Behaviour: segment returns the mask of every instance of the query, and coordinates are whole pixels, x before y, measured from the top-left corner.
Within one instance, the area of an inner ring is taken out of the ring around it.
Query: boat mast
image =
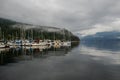
[[[0,28],[0,41],[2,37],[2,35],[1,26]]]
[[[33,29],[31,29],[31,37],[33,41]]]
[[[42,41],[44,39],[43,36],[43,31],[41,29],[41,33]]]
[[[68,32],[70,43],[71,41],[71,34],[72,33]]]
[[[4,33],[3,31],[3,40],[5,40]]]
[[[63,40],[66,41],[65,30],[64,28],[63,31]]]

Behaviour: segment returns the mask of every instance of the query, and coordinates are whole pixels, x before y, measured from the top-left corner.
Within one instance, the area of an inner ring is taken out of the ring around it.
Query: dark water
[[[112,42],[111,45],[106,43],[100,44],[96,42],[96,43],[93,44],[83,42],[85,41],[80,41],[82,42],[77,46],[77,44],[72,46],[72,47],[48,48],[43,49],[39,48],[35,47],[37,48],[24,47],[7,49],[1,49],[0,58],[0,80],[120,80],[120,43],[118,42],[113,44]],[[116,46],[118,47],[114,49],[113,47],[117,47]]]

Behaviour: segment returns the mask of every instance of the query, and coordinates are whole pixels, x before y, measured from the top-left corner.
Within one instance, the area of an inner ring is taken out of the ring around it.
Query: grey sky
[[[68,29],[74,32],[82,34],[84,36],[91,34],[91,35],[97,33],[97,32],[112,31],[120,31],[120,0],[0,0],[0,17],[5,18],[16,20],[22,22],[30,23],[35,24],[42,25],[59,27]]]

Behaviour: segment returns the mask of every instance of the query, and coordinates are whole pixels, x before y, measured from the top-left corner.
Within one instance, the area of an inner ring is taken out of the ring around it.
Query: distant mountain
[[[30,34],[27,33],[30,33],[31,30],[33,30],[34,36],[34,38],[38,38],[37,37],[41,38],[41,31],[43,33],[43,37],[46,38],[53,39],[53,36],[55,33],[56,39],[62,39],[63,37],[64,35],[65,37],[64,38],[67,40],[70,39],[70,36],[72,40],[79,40],[79,38],[71,33],[71,32],[65,29],[62,29],[54,27],[45,26],[35,25],[29,24],[18,22],[11,20],[0,18],[0,25],[2,32],[1,36],[2,35],[4,34],[7,40],[9,38],[12,36],[17,37],[19,36],[20,38],[20,33],[21,35],[20,30],[20,29],[24,29],[26,34],[29,34],[24,36],[26,37]]]
[[[111,31],[107,32],[101,32],[94,34],[96,35],[91,35],[83,37],[82,39],[85,40],[109,40],[118,39],[119,41],[120,37],[120,32],[114,31]]]
[[[108,31],[110,32],[101,32],[94,35],[87,36],[81,39],[82,41],[81,40],[81,45],[83,45],[89,47],[93,47],[98,49],[109,50],[113,50],[111,51],[115,50],[115,51],[119,50],[120,44],[120,32],[112,31]]]

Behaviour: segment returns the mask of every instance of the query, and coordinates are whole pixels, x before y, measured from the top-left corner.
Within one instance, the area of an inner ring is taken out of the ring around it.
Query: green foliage
[[[79,38],[78,37],[73,35],[72,33],[67,30],[66,31],[65,29],[63,34],[56,32],[51,32],[43,31],[40,29],[38,30],[34,28],[30,29],[28,29],[24,30],[22,27],[20,28],[17,27],[17,28],[12,27],[12,25],[16,24],[20,24],[23,25],[20,23],[16,22],[5,19],[1,19],[0,17],[0,29],[1,27],[0,34],[0,39],[8,40],[23,39],[48,39],[55,40],[53,39],[58,40],[58,39],[61,40],[68,40],[77,41],[75,40],[79,41]]]

